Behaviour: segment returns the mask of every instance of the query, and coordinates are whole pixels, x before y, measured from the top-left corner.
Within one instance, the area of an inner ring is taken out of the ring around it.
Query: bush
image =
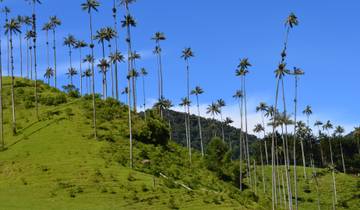
[[[42,95],[39,100],[41,104],[48,106],[52,106],[62,104],[67,102],[66,95],[62,93],[57,93],[59,94],[46,95]]]
[[[140,121],[134,125],[134,138],[146,144],[162,145],[163,146],[167,145],[168,141],[170,137],[169,132],[170,132],[168,126],[160,120],[155,118],[147,118],[147,122]]]

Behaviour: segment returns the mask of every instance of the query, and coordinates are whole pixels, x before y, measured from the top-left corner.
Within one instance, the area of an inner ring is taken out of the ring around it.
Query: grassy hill
[[[198,153],[194,154],[193,161],[190,167],[186,149],[171,141],[166,147],[141,143],[141,139],[136,139],[134,153],[134,170],[129,170],[129,152],[126,107],[112,100],[102,101],[98,99],[99,140],[92,139],[91,114],[91,101],[87,98],[72,98],[61,92],[44,84],[40,84],[40,121],[36,120],[33,98],[32,82],[18,79],[16,85],[17,119],[18,133],[14,137],[11,133],[10,79],[4,78],[4,121],[6,150],[0,152],[0,209],[13,210],[17,209],[38,210],[55,210],[154,209],[237,209],[268,209],[271,205],[270,186],[271,168],[265,168],[267,190],[265,195],[262,191],[260,166],[257,170],[258,181],[256,194],[248,189],[241,193],[231,181],[221,181],[214,172],[208,170]],[[356,209],[360,204],[360,179],[349,175],[337,174],[339,201],[339,209]],[[316,209],[316,191],[312,180],[305,181],[299,176],[299,185],[300,209]],[[322,170],[319,178],[322,209],[329,209],[331,205],[331,175],[327,170]],[[145,124],[139,116],[134,116],[134,133],[139,133]],[[303,169],[298,168],[298,175]]]

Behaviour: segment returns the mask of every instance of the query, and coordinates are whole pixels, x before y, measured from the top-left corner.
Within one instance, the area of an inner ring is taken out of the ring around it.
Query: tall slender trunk
[[[80,95],[82,95],[83,91],[83,80],[82,65],[82,49],[80,46],[79,50],[80,60]]]
[[[280,79],[278,78],[277,77],[276,88],[276,93],[274,109],[273,120],[272,139],[271,156],[272,154],[272,210],[275,210],[276,208],[276,201],[277,197],[276,188],[276,172],[275,163],[276,165],[275,159],[276,153],[275,149],[276,133],[276,124],[277,110],[279,90],[279,83]]]
[[[253,162],[254,176],[254,191],[256,195],[257,193],[257,175],[256,166],[256,162],[254,158]]]
[[[190,121],[190,105],[187,105],[187,116],[188,122],[187,120],[188,126],[188,144],[189,155],[190,163],[191,165],[192,157],[192,152],[191,147],[192,149],[191,138]],[[187,58],[186,61],[186,67],[187,85],[187,98],[189,102],[190,100],[190,75],[189,62]]]
[[[285,145],[285,154],[284,158],[286,162],[285,165],[286,169],[285,173],[286,175],[288,192],[289,208],[291,210],[293,209],[292,200],[292,191],[291,186],[290,167],[290,162],[288,144],[288,134],[287,125],[286,123],[284,124],[285,130],[285,139],[284,137]],[[283,78],[281,79],[282,83],[282,92],[283,98],[282,96],[283,102],[284,115],[287,116],[286,102],[285,95],[284,79]]]
[[[144,116],[145,122],[147,118],[146,117],[146,93],[145,88],[146,90],[145,85],[145,75],[142,75],[143,89],[143,102],[144,112]]]
[[[239,156],[240,174],[239,180],[240,186],[240,191],[242,191],[242,165],[243,159],[242,161],[243,153],[243,147],[242,149],[243,141],[243,101],[241,97],[239,101],[240,119],[240,130],[239,147]]]
[[[200,141],[201,151],[202,157],[204,157],[204,153],[203,140],[202,133],[201,118],[200,111],[199,102],[199,98],[197,94],[196,96],[197,104],[198,114],[198,118],[199,134]],[[230,144],[231,146],[231,141]]]
[[[91,61],[91,65],[92,89],[92,96],[93,114],[93,124],[94,134],[94,138],[97,139],[97,129],[96,112],[96,108],[95,83],[95,78],[94,65],[94,61]],[[90,36],[91,44],[90,49],[91,47],[91,53],[93,59],[94,57],[94,45],[93,34],[92,19],[92,15],[91,10],[89,14],[90,22]]]
[[[30,79],[33,80],[33,57],[32,46],[29,47],[30,55]]]
[[[6,36],[7,40],[7,75],[10,76],[10,41],[9,34],[6,34],[7,38]],[[6,24],[8,24],[9,23],[8,14],[6,11]]]
[[[56,48],[56,32],[54,27],[53,32],[53,47],[54,63],[54,87],[57,88],[57,63]]]
[[[106,73],[105,69],[101,69],[102,71],[101,70],[102,74],[102,91],[103,99],[105,100],[107,97],[106,82]],[[101,41],[102,49],[102,56],[104,60],[105,58],[105,48],[104,41]]]
[[[341,139],[342,137],[339,138],[340,149],[342,161],[343,173],[346,173],[346,169],[344,157],[343,151],[342,140]]]
[[[115,80],[115,90],[116,100],[119,100],[119,91],[118,74],[118,64],[116,60],[115,63],[115,76],[114,74]],[[113,11],[114,25],[114,29],[116,33],[117,34],[118,34],[117,25],[117,14],[116,5],[116,1],[114,0],[113,3]],[[115,52],[117,55],[118,51],[118,36],[115,36]]]
[[[298,91],[298,78],[296,74],[295,76],[295,92],[294,107],[295,105],[294,112],[295,113],[294,120],[294,133],[293,152],[293,159],[294,173],[294,183],[295,201],[295,209],[298,210],[298,196],[297,177],[297,170],[296,151],[297,133],[297,113]]]
[[[264,141],[265,151],[266,165],[270,164],[269,163],[268,154],[268,149],[266,139],[266,132],[265,128],[266,128],[264,117],[264,113],[262,111],[261,114],[262,122],[263,126],[264,130],[263,129]]]
[[[225,138],[224,125],[222,111],[220,108],[220,115],[221,123],[219,124],[221,124],[222,138],[222,139],[225,144]]]
[[[243,95],[244,103],[244,107],[245,125],[245,140],[246,148],[247,162],[248,172],[250,183],[251,186],[252,184],[252,180],[250,166],[251,168],[250,161],[249,145],[248,136],[248,127],[247,110],[247,102],[246,85],[246,81],[245,76],[242,77],[243,81],[242,83],[243,87],[243,91],[244,97]]]
[[[160,81],[160,93],[161,97],[164,97],[163,88],[163,74],[162,61],[162,57],[161,52],[160,50],[158,57],[159,55],[159,65]],[[159,48],[161,49],[160,43],[158,43]]]
[[[111,82],[111,88],[112,98],[115,98],[114,83],[114,75],[113,64],[114,63],[110,62],[110,66]],[[112,49],[110,41],[109,42],[109,46],[108,44],[109,49],[109,53],[111,56],[112,52]]]
[[[260,143],[260,153],[261,167],[262,175],[263,189],[263,193],[266,193],[266,189],[265,176],[264,169],[263,156],[261,142]]]
[[[35,91],[35,102],[36,112],[37,120],[39,120],[38,102],[38,92],[37,75],[37,53],[36,49],[37,47],[36,42],[37,38],[36,27],[36,20],[35,5],[35,1],[33,4],[33,16],[32,14],[33,22],[33,31],[35,35],[33,39],[34,61],[34,67]]]
[[[29,70],[29,40],[26,40],[26,71],[27,79],[31,78],[30,77]]]
[[[16,128],[16,122],[15,105],[15,100],[14,79],[15,81],[14,72],[14,65],[13,48],[13,44],[12,33],[11,29],[9,29],[10,33],[10,50],[11,68],[11,94],[12,112],[12,131],[14,136],[17,133]]]
[[[2,43],[1,34],[0,37],[0,140],[1,150],[5,149],[5,143],[3,130],[3,100],[2,96],[3,88],[3,80],[2,82],[3,76],[2,59]]]
[[[329,133],[328,135],[329,147],[330,151],[331,165],[332,171],[333,187],[333,200],[332,198],[333,204],[332,202],[333,206],[333,210],[335,210],[336,209],[337,199],[336,181],[335,174],[335,167],[333,159],[333,155],[332,144],[331,139]]]
[[[47,63],[47,67],[50,67],[50,61],[49,58],[50,60],[49,51],[49,40],[48,36],[49,38],[48,33],[50,31],[46,30],[46,55]]]
[[[20,76],[23,77],[23,56],[22,41],[22,36],[20,31],[19,36],[20,52]]]
[[[130,168],[133,168],[133,148],[132,129],[131,108],[131,83],[129,75],[130,75],[130,71],[132,70],[132,63],[131,56],[132,52],[131,41],[131,34],[130,27],[131,26],[127,25],[127,34],[128,52],[128,98],[127,96],[128,104],[128,116],[129,130],[129,134],[130,152]],[[129,11],[128,4],[125,4],[126,10],[127,15],[129,15]]]

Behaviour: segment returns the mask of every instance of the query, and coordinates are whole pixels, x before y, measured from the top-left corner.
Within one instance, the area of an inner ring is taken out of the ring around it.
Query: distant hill
[[[186,113],[170,110],[166,110],[164,113],[164,117],[167,122],[170,122],[171,126],[172,139],[176,142],[184,146],[186,145],[185,117]],[[201,117],[201,121],[203,137],[205,148],[215,134],[219,137],[222,137],[221,125],[221,121]],[[225,141],[229,147],[233,148],[235,153],[234,158],[238,157],[237,149],[239,146],[240,129],[224,124]],[[191,126],[190,126],[192,143],[192,147],[200,151],[200,143],[198,121],[198,117],[195,115],[191,115],[190,118]],[[248,135],[248,137],[250,144],[257,140],[257,137],[253,135]]]

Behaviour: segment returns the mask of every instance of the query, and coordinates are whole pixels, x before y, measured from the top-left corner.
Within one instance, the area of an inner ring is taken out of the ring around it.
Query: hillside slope
[[[73,98],[42,83],[40,87],[40,121],[36,120],[35,110],[33,106],[33,84],[29,81],[17,79],[16,92],[18,133],[14,136],[10,134],[11,128],[9,79],[5,78],[3,97],[6,105],[4,112],[6,150],[0,152],[0,209],[9,210],[25,209],[30,210],[73,210],[148,209],[225,209],[233,210],[250,209],[268,209],[271,205],[270,190],[271,169],[266,166],[265,171],[267,189],[265,195],[262,191],[261,172],[258,166],[257,195],[248,189],[241,193],[231,181],[221,181],[215,173],[208,170],[198,153],[194,152],[191,166],[189,162],[186,149],[172,142],[165,146],[159,146],[141,143],[144,129],[144,121],[138,116],[134,116],[135,147],[134,152],[134,170],[129,169],[129,152],[126,107],[110,99],[106,101],[97,100],[98,107],[99,141],[92,138],[91,115],[91,101],[87,98]],[[358,178],[342,174],[337,174],[339,201],[339,209],[356,209],[360,204],[360,183]],[[316,209],[316,190],[312,180],[305,181],[299,176],[299,193],[301,209]],[[319,179],[323,210],[331,206],[331,174],[322,169]],[[303,171],[299,167],[298,175]],[[238,177],[232,177],[235,181]]]

